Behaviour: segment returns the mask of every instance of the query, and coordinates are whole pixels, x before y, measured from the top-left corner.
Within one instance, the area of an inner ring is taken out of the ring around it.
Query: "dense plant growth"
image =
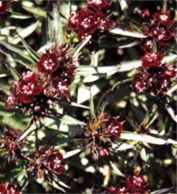
[[[96,193],[113,194],[149,194],[176,193],[176,165],[177,147],[176,132],[177,114],[176,110],[177,92],[177,63],[176,41],[177,19],[176,2],[172,0],[147,1],[133,0],[12,0],[6,1],[0,0],[0,145],[0,194],[49,193],[79,193],[92,194]]]

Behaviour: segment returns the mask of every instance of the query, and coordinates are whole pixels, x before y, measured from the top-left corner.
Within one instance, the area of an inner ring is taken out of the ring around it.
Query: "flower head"
[[[140,69],[138,73],[135,75],[133,83],[133,87],[136,93],[141,93],[146,91],[149,92],[153,95],[161,95],[165,93],[170,86],[172,82],[172,81],[176,76],[176,71],[172,69],[168,69],[168,68],[164,66],[165,67],[152,67],[147,70],[148,69]]]
[[[121,133],[123,129],[123,123],[119,117],[112,117],[106,113],[101,113],[101,114],[96,117],[98,118],[92,119],[90,120],[86,128],[85,135],[86,145],[89,153],[91,153],[94,159],[98,159],[100,155],[100,157],[104,157],[109,155],[109,144],[119,138]]]
[[[17,186],[14,185],[9,183],[1,183],[0,186],[0,194],[22,194],[20,193],[22,192],[18,191]]]
[[[134,168],[134,171],[132,176],[128,176],[123,183],[122,186],[114,187],[116,186],[111,186],[107,188],[107,192],[111,194],[148,194],[148,180],[147,176],[141,175],[141,166],[140,168],[139,166]]]
[[[4,0],[1,0],[0,3],[0,15],[4,14],[8,11],[9,5],[8,1]]]
[[[176,34],[175,25],[175,21],[171,16],[170,12],[168,12],[158,11],[151,17],[148,23],[147,22],[144,28],[144,33],[150,38],[154,39],[159,45],[164,47],[165,46],[173,40],[174,40]]]
[[[1,148],[6,150],[12,159],[17,158],[19,158],[21,155],[21,150],[22,142],[19,143],[16,141],[20,134],[21,134],[18,130],[12,129],[7,129],[4,133],[1,139],[0,140],[1,146],[0,146]]]
[[[141,175],[137,175],[137,176],[134,175],[129,177],[126,180],[125,184],[125,188],[127,193],[142,194],[148,193],[147,192],[147,178],[146,180],[145,176]]]
[[[44,94],[45,95],[49,97],[56,98],[60,97],[66,99],[68,99],[69,95],[69,86],[73,80],[74,79],[75,71],[75,65],[76,61],[74,61],[72,57],[69,53],[69,49],[67,46],[63,45],[57,46],[59,45],[56,45],[50,49],[43,54],[41,56],[37,64],[37,66],[39,73],[40,73],[45,85]]]
[[[174,24],[175,21],[173,20],[170,12],[169,11],[165,12],[163,11],[160,11],[156,12],[153,16],[152,22],[154,22],[154,23],[168,27]]]
[[[104,31],[108,30],[114,26],[114,22],[107,18],[103,12],[98,8],[96,8],[100,6],[96,5],[95,5],[94,9],[93,9],[89,7],[85,7],[73,13],[72,14],[69,20],[68,27],[77,34],[81,38],[88,37],[86,36],[92,35],[97,31]],[[92,4],[93,6],[93,3]]]
[[[158,26],[153,26],[155,27],[147,28],[145,30],[145,34],[151,38],[152,38],[161,46],[165,46],[170,42],[173,40],[174,40],[175,34],[176,33],[172,30],[168,30],[164,27]]]
[[[162,65],[161,61],[162,59],[162,55],[158,53],[149,52],[145,54],[142,59],[142,63],[143,67],[147,68],[152,67],[158,67]]]
[[[32,160],[31,161],[29,165],[29,171],[33,173],[38,177],[47,175],[49,173],[57,175],[62,175],[64,172],[64,160],[62,154],[57,150],[56,150],[53,148],[52,147],[47,149],[43,147],[39,147],[39,148],[35,153]]]
[[[33,102],[34,102],[36,96],[41,95],[43,91],[43,87],[37,74],[29,71],[27,72],[22,74],[22,76],[20,80],[14,82],[12,88],[12,93],[7,99],[7,105],[8,107],[12,107],[16,105],[17,104],[26,105],[24,104],[29,104]]]

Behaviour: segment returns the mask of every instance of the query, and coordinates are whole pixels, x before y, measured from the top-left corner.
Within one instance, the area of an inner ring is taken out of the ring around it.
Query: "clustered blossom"
[[[17,186],[14,185],[9,183],[0,183],[0,194],[22,194],[19,190],[18,192]]]
[[[88,151],[90,153],[91,153],[94,159],[98,159],[100,155],[100,157],[108,156],[109,154],[109,149],[108,151],[109,144],[119,138],[121,133],[123,129],[123,121],[118,117],[112,117],[106,113],[101,113],[98,117],[90,121],[89,122],[86,128],[85,134],[84,134]]]
[[[69,86],[73,80],[74,79],[75,71],[75,65],[76,61],[74,61],[72,57],[69,54],[69,47],[64,45],[60,46],[56,45],[41,56],[40,60],[38,62],[37,66],[39,73],[40,71],[41,76],[45,83],[45,85],[44,94],[49,97],[56,98],[61,97],[65,99],[69,99]]]
[[[40,83],[39,77],[36,73],[28,71],[28,72],[22,74],[22,76],[20,80],[16,81],[13,82],[12,91],[12,95],[8,97],[7,102],[8,106],[11,107],[15,106],[17,104],[29,104],[33,102],[37,96],[43,93],[43,88],[42,83]]]
[[[7,99],[6,104],[8,109],[15,108],[17,106],[21,106],[25,107],[29,110],[42,114],[46,112],[50,105],[50,100],[60,99],[69,100],[69,86],[73,80],[75,72],[75,66],[71,56],[68,53],[70,49],[66,46],[62,45],[60,46],[56,45],[50,49],[43,54],[41,56],[37,64],[37,71],[35,72],[28,71],[22,74],[21,78],[17,81],[14,81],[12,85],[11,94]]]
[[[148,194],[148,189],[147,180],[145,176],[140,175],[136,176],[135,175],[128,177],[125,182],[123,187],[113,187],[113,186],[108,188],[107,191],[108,193],[115,194]]]
[[[150,12],[148,15],[148,11],[147,9],[144,15],[145,16],[148,18],[148,22],[145,22],[144,31],[145,35],[152,39],[161,46],[165,46],[169,43],[174,40],[176,34],[175,25],[175,21],[172,17],[171,13],[169,12],[159,11],[155,13],[151,18],[150,16]]]
[[[151,52],[147,52],[142,58],[142,66],[145,68],[155,67],[159,67],[163,64],[161,62],[163,58],[162,54],[158,53]]]
[[[8,3],[9,5],[8,1],[4,0],[4,1],[1,0],[0,3],[0,15],[5,14],[8,10],[9,6]]]
[[[176,71],[174,70],[172,65],[162,64],[161,58],[162,60],[162,55],[157,53],[146,53],[142,59],[142,66],[135,75],[133,82],[133,88],[137,93],[141,93],[146,91],[152,94],[153,95],[160,95],[164,94],[171,85],[173,80],[176,76]]]
[[[64,173],[64,165],[65,165],[63,157],[61,153],[57,150],[52,147],[48,148],[48,149],[44,147],[40,146],[42,147],[39,147],[32,158],[33,158],[30,162],[27,170],[39,178],[40,178],[47,176],[50,172],[50,174],[61,175]]]
[[[5,149],[8,153],[8,158],[10,155],[11,159],[19,158],[21,155],[21,148],[22,142],[18,143],[17,144],[17,139],[21,133],[17,130],[13,129],[7,129],[4,133],[0,140],[0,145],[1,143],[0,147],[1,149]]]
[[[116,24],[104,14],[103,10],[109,8],[110,4],[108,1],[104,0],[88,0],[88,3],[86,7],[80,9],[73,13],[69,19],[68,27],[73,31],[81,38],[88,37],[86,36],[92,35],[97,31],[104,31],[108,30],[114,26]]]
[[[114,194],[147,194],[149,193],[148,188],[148,180],[146,176],[140,174],[141,170],[142,169],[138,168],[134,170],[134,172],[132,176],[128,176],[125,180],[122,186],[117,186],[119,187],[113,186],[111,186],[106,189],[107,191],[107,193]]]

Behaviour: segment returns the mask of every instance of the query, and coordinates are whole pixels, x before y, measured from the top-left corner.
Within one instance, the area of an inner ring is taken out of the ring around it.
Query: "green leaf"
[[[37,17],[42,17],[46,18],[47,16],[47,12],[39,7],[35,7],[31,4],[28,4],[24,2],[22,4],[23,9]]]
[[[157,190],[150,193],[151,194],[168,194],[166,193],[171,194],[175,194],[173,193],[169,192],[173,190],[173,188],[162,188],[164,189]]]
[[[120,137],[121,139],[126,140],[135,141],[143,143],[147,143],[151,144],[160,145],[170,144],[177,145],[177,141],[176,141],[172,139],[165,139],[157,137],[152,136],[150,135],[142,134],[138,134],[131,132],[123,132]]]
[[[17,12],[12,11],[10,17],[14,19],[24,20],[27,19],[31,18],[31,16],[22,14]]]
[[[26,117],[23,115],[19,113],[15,113],[9,112],[3,109],[3,107],[0,107],[0,115],[2,118],[2,120],[3,124],[13,128],[20,129],[22,130],[26,128],[30,122],[31,120],[31,118],[30,117]]]
[[[81,151],[81,149],[76,149],[65,153],[64,155],[64,159],[67,159],[72,157],[80,153]]]
[[[18,48],[18,47],[12,45],[4,41],[0,41],[0,45],[4,46],[5,48],[9,50],[9,53],[12,52],[15,54],[17,54],[21,59],[22,61],[22,59],[28,61],[28,64],[26,61],[26,66],[24,67],[27,67],[29,69],[33,69],[32,65],[29,64],[35,64],[34,60],[29,56],[27,55],[26,51],[23,50]]]
[[[110,29],[110,33],[117,35],[126,36],[134,38],[143,39],[148,37],[143,34],[138,32],[133,32],[125,30],[119,28],[115,28],[111,30]]]
[[[8,39],[9,43],[13,44],[14,45],[18,44],[22,39],[19,37],[25,38],[31,35],[38,27],[40,23],[39,21],[35,21],[37,22],[33,23],[27,27],[23,29],[18,29],[18,28],[16,29],[18,34],[20,34],[18,35],[20,36],[16,35],[13,37],[9,36]]]
[[[77,97],[77,103],[82,104],[84,102],[89,100],[90,98],[90,89],[87,87],[83,85],[80,87],[79,86]],[[100,89],[95,85],[92,85],[91,87],[93,97],[94,96],[100,92]]]
[[[140,155],[143,161],[147,162],[148,160],[148,156],[146,152],[145,148],[142,148],[141,153],[140,151]]]
[[[110,164],[112,168],[114,174],[115,174],[121,177],[125,177],[125,175],[121,172],[116,163],[110,161]]]
[[[95,107],[94,102],[94,98],[92,94],[92,88],[90,88],[90,113],[92,118],[96,118]]]

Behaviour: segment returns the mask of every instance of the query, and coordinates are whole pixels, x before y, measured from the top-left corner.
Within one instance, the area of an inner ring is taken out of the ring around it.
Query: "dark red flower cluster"
[[[57,150],[51,147],[47,149],[43,147],[39,147],[39,149],[37,150],[32,158],[33,158],[30,162],[28,168],[29,171],[33,174],[38,177],[44,177],[44,176],[49,174],[49,173],[57,175],[62,175],[64,172],[64,165],[65,165],[63,157],[61,153]]]
[[[156,67],[160,67],[162,64],[161,62],[163,57],[162,54],[158,53],[151,52],[147,52],[143,57],[142,60],[142,64],[144,68]]]
[[[123,182],[123,186],[115,187],[117,186],[111,186],[106,189],[107,193],[116,194],[148,194],[148,180],[146,176],[140,174],[141,169],[139,172],[134,172],[134,175],[127,177],[124,183]]]
[[[110,5],[110,3],[108,1],[104,0],[88,0],[88,2],[87,6],[73,13],[69,19],[69,21],[68,25],[69,29],[73,31],[81,38],[87,37],[88,35],[92,35],[97,31],[104,31],[108,30],[114,26],[115,26],[115,23],[104,14],[103,10],[108,8]]]
[[[16,186],[12,184],[8,183],[1,183],[0,186],[0,194],[21,194],[20,190],[19,192]]]
[[[56,98],[61,97],[59,98],[68,99],[69,97],[69,86],[73,80],[74,79],[75,71],[75,62],[77,61],[73,61],[73,59],[69,54],[69,47],[65,46],[66,45],[63,45],[59,46],[55,46],[42,55],[37,65],[38,70],[40,73],[45,83],[44,94],[49,97]]]
[[[19,158],[21,155],[21,148],[22,142],[18,143],[17,144],[17,139],[21,133],[17,130],[13,129],[7,129],[4,133],[1,139],[0,140],[0,144],[1,142],[0,148],[5,149],[7,151],[11,158]]]
[[[145,176],[139,175],[135,176],[137,175],[132,176],[128,177],[125,183],[125,190],[127,194],[129,193],[138,194],[143,194],[147,193],[147,180]]]
[[[110,143],[116,140],[120,135],[123,129],[123,121],[121,121],[119,117],[112,117],[106,113],[101,113],[98,117],[90,121],[89,122],[86,128],[85,135],[86,143],[88,150],[88,152],[92,154],[93,156],[93,158],[98,159],[100,155],[102,157],[110,155],[109,154],[109,143]]]
[[[137,176],[131,176],[126,179],[125,184],[124,186],[120,188],[118,187],[109,187],[107,190],[108,193],[115,194],[148,194],[148,192],[147,181],[145,177],[141,175]]]
[[[105,119],[102,124],[103,124],[102,127],[105,134],[105,136],[109,136],[109,138],[113,141],[117,139],[120,135],[123,129],[123,123],[120,119],[120,117],[110,117],[109,115],[105,115],[106,118]]]
[[[20,80],[14,82],[12,88],[12,95],[8,97],[7,102],[7,104],[9,108],[13,107],[18,104],[28,104],[32,103],[35,99],[35,97],[43,93],[43,87],[41,82],[40,84],[39,76],[35,73],[29,71],[27,72],[22,74],[22,76]]]
[[[4,14],[8,11],[9,5],[8,1],[4,0],[1,0],[0,3],[0,15]]]
[[[119,137],[123,129],[123,121],[120,120],[120,117],[112,117],[108,114],[106,113],[102,113],[95,119],[90,121],[88,125],[88,131],[94,132],[95,136],[102,137],[110,138],[113,141]]]
[[[75,66],[71,56],[68,54],[69,48],[63,45],[61,46],[56,46],[56,45],[46,52],[47,53],[42,54],[37,64],[37,73],[29,71],[25,73],[23,73],[21,78],[13,83],[12,89],[12,93],[7,99],[6,104],[8,109],[11,109],[15,107],[20,105],[25,106],[33,112],[37,112],[44,113],[49,105],[48,102],[51,99],[59,99],[69,100],[69,86],[74,78],[75,70]]]
[[[155,53],[146,53],[142,59],[142,63],[143,67],[139,69],[138,73],[135,76],[133,82],[133,88],[137,93],[141,93],[146,91],[152,94],[153,95],[160,95],[164,94],[171,85],[172,84],[172,80],[176,77],[176,72],[173,68],[172,66],[166,64],[162,64],[161,59],[162,59],[162,55]]]
[[[157,11],[152,17],[149,17],[149,21],[147,25],[147,22],[144,28],[144,34],[151,38],[157,43],[161,46],[165,46],[166,45],[172,41],[174,40],[176,33],[175,25],[175,21],[172,17],[170,12]]]

